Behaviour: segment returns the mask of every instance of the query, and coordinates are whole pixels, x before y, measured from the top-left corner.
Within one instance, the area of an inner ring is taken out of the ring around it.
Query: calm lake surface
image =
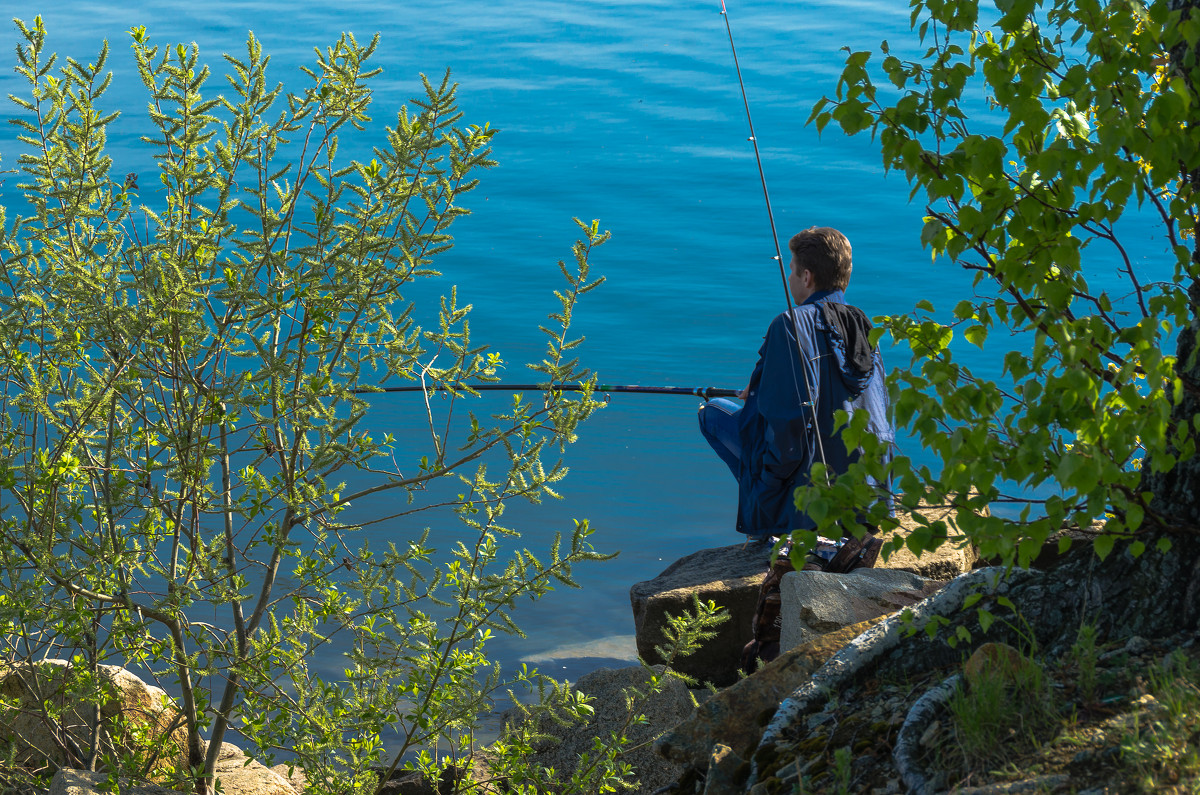
[[[544,346],[535,326],[556,306],[557,260],[568,257],[578,232],[570,218],[598,219],[614,238],[596,254],[593,270],[609,279],[579,307],[576,328],[589,338],[580,354],[605,382],[742,387],[770,318],[783,309],[782,289],[720,4],[713,2],[535,0],[483,2],[236,2],[232,0],[91,2],[64,1],[43,9],[52,49],[87,62],[107,38],[117,79],[108,96],[110,106],[127,111],[111,142],[115,173],[153,171],[148,152],[137,143],[145,100],[128,48],[127,29],[143,24],[157,43],[196,42],[216,74],[209,87],[220,91],[221,52],[243,53],[246,33],[252,29],[272,56],[272,76],[295,88],[303,84],[297,67],[346,30],[363,40],[380,33],[375,121],[382,126],[420,87],[419,72],[436,77],[451,68],[467,123],[489,123],[500,131],[493,146],[499,163],[473,196],[473,215],[455,224],[456,247],[441,260],[442,286],[458,285],[460,302],[474,303],[473,332],[513,362],[540,356]],[[694,397],[618,395],[587,425],[566,459],[573,471],[561,487],[563,501],[532,508],[517,506],[506,516],[533,550],[544,550],[555,531],[570,531],[572,517],[592,520],[598,550],[621,552],[618,560],[578,570],[582,591],[560,591],[517,612],[528,640],[500,638],[492,650],[506,666],[533,659],[546,671],[568,678],[633,653],[628,587],[694,550],[736,543],[734,482],[697,433]],[[906,4],[879,0],[840,2],[733,2],[728,8],[784,249],[789,235],[811,225],[842,229],[854,244],[856,265],[849,297],[870,315],[907,311],[923,296],[949,302],[968,295],[969,283],[956,269],[932,262],[918,244],[921,208],[907,204],[908,187],[899,175],[884,176],[877,151],[868,138],[847,139],[831,127],[821,139],[804,123],[815,100],[833,92],[844,56],[839,48],[874,49],[886,38],[896,51],[915,51]],[[422,407],[413,397],[380,397],[370,425],[401,437],[421,432]],[[452,519],[417,518],[410,524],[372,525],[367,532],[376,548],[389,539],[402,543],[430,524],[436,540],[458,534]],[[26,92],[6,68],[0,72],[0,95]],[[11,129],[3,130],[0,149],[6,167],[15,161]],[[17,32],[9,27],[0,36],[0,50],[10,59]],[[391,504],[357,505],[364,518],[387,514]],[[31,20],[33,7],[9,3],[7,13]],[[529,380],[514,366],[508,379]]]

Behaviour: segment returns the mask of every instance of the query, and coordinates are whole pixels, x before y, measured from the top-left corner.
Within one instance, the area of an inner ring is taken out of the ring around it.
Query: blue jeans
[[[742,406],[727,398],[715,398],[708,401],[699,408],[698,418],[701,431],[707,441],[721,459],[730,469],[736,480],[739,475],[741,452],[738,417]]]

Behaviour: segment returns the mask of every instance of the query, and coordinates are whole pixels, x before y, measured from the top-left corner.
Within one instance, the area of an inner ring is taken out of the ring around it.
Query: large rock
[[[50,784],[49,795],[104,795],[104,788],[109,777],[104,773],[67,768],[60,768],[55,774]],[[123,780],[120,783],[120,791],[125,795],[187,795],[158,785],[133,785]]]
[[[634,617],[638,653],[648,664],[664,663],[653,647],[666,643],[662,633],[668,617],[692,610],[694,595],[705,601],[712,600],[727,610],[730,618],[716,629],[718,634],[693,655],[675,660],[672,668],[699,681],[722,686],[736,681],[742,649],[752,638],[752,622],[761,583],[768,567],[771,544],[752,542],[726,547],[701,550],[678,560],[653,579],[633,585],[630,594]]]
[[[912,513],[899,509],[897,515],[900,525],[897,529],[879,536],[885,541],[886,560],[880,559],[876,567],[909,571],[929,580],[949,580],[974,568],[978,559],[978,552],[958,530],[953,509],[945,506],[930,506],[923,502],[915,512],[921,515],[926,522],[946,521],[949,536],[936,550],[926,551],[917,557],[907,546],[892,550],[898,541],[905,538],[921,525]]]
[[[289,780],[278,772],[249,757],[237,746],[228,742],[224,742],[218,755],[218,760],[214,769],[214,776],[217,781],[217,788],[226,795],[298,795]]]
[[[14,749],[16,765],[41,769],[48,763],[67,770],[84,763],[63,746],[73,745],[87,753],[92,711],[74,683],[76,672],[66,660],[49,659],[0,670],[0,747]],[[162,689],[149,685],[127,670],[117,666],[103,665],[97,667],[110,698],[101,705],[99,737],[103,752],[142,756],[143,764],[153,758],[149,770],[151,779],[160,780],[187,766],[187,731],[179,708]],[[296,795],[296,790],[286,777],[247,757],[235,744],[223,743],[214,772],[222,791],[229,794]],[[64,788],[87,787],[92,775],[76,770],[81,776],[67,776],[61,783]],[[58,740],[64,735],[69,742]]]
[[[308,779],[302,767],[297,767],[293,764],[282,763],[270,768],[291,785],[293,789],[302,795],[304,795],[304,790],[308,789]]]
[[[910,572],[877,568],[858,570],[845,574],[806,571],[785,573],[781,581],[781,626],[780,649],[790,649],[813,640],[818,636],[874,618],[886,615],[918,602],[942,587],[944,582],[926,580]]]
[[[726,547],[702,550],[681,558],[653,579],[635,584],[630,590],[638,653],[647,663],[658,664],[664,662],[653,648],[664,643],[662,631],[668,617],[691,609],[694,596],[713,601],[728,611],[731,618],[719,627],[717,635],[693,655],[675,661],[674,669],[702,681],[725,687],[737,680],[742,649],[752,638],[752,622],[760,585],[767,570],[771,545],[753,542]],[[952,508],[922,504],[915,512],[929,522],[941,520],[947,523],[950,536],[938,549],[916,556],[906,547],[890,551],[887,560],[879,559],[876,568],[907,571],[929,580],[947,581],[973,568],[978,560],[977,550],[957,531]],[[882,536],[887,550],[920,526],[913,513],[898,513],[900,527]]]
[[[648,673],[642,665],[616,669],[601,668],[584,676],[575,683],[574,688],[592,697],[593,718],[586,726],[574,725],[565,727],[554,724],[538,727],[556,740],[539,746],[531,762],[544,767],[554,767],[565,780],[576,770],[581,753],[594,753],[593,737],[606,738],[623,726],[628,716],[626,693],[631,688],[644,689],[648,680]],[[636,709],[647,718],[646,723],[631,725],[626,733],[631,746],[643,746],[626,754],[623,759],[631,764],[637,775],[639,787],[628,791],[632,795],[647,795],[676,780],[683,768],[655,754],[651,748],[650,741],[691,714],[694,707],[690,693],[680,680],[668,676],[660,693],[636,705]]]
[[[86,704],[76,675],[88,672],[73,670],[67,660],[46,659],[0,669],[0,745],[13,750],[15,764],[24,767],[42,768],[48,763],[56,767],[75,767],[87,762],[67,750],[72,746],[87,754],[94,709]],[[165,776],[186,757],[187,735],[179,709],[162,689],[147,684],[130,672],[117,666],[101,665],[99,671],[104,686],[110,697],[101,705],[99,739],[104,752],[137,753],[155,757],[150,769],[152,777]]]
[[[704,781],[704,789],[702,795],[742,795],[745,790],[743,783],[749,770],[749,765],[744,758],[734,752],[729,746],[718,743],[713,748]]]
[[[702,704],[684,721],[661,737],[654,745],[654,750],[664,757],[687,768],[703,770],[709,765],[711,753],[718,743],[728,746],[733,756],[748,759],[758,745],[763,729],[782,700],[803,683],[831,656],[872,625],[881,621],[879,617],[823,635],[799,647],[785,651],[750,676],[723,690]]]
[[[270,768],[282,778],[288,781],[294,791],[302,795],[306,790],[308,785],[307,778],[304,770],[293,763],[279,763]]]
[[[294,790],[288,780],[270,768],[250,759],[235,745],[223,743],[216,767],[217,790],[225,795],[300,795],[303,791]],[[108,774],[74,769],[62,768],[55,775],[51,783],[49,795],[104,795]],[[161,786],[147,785],[134,786],[122,780],[121,792],[131,795],[187,795]]]

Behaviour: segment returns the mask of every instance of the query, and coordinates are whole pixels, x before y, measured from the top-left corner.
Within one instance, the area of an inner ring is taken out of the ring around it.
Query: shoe
[[[851,536],[842,539],[842,543],[837,552],[825,567],[825,571],[838,574],[850,572],[857,561],[863,549],[863,543]]]
[[[883,543],[880,539],[869,534],[861,540],[857,539],[852,536],[845,537],[836,555],[826,565],[824,570],[833,573],[846,573],[861,568],[873,568],[876,562]]]
[[[864,544],[864,548],[855,564],[852,568],[874,568],[883,545],[883,541],[872,536],[868,536]]]

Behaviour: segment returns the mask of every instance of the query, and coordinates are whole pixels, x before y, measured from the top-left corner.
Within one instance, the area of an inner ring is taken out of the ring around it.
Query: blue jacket
[[[859,450],[847,451],[838,434],[833,432],[835,410],[869,411],[869,430],[883,441],[894,444],[894,433],[890,425],[882,359],[877,348],[869,348],[861,328],[831,326],[827,316],[839,311],[821,307],[825,303],[845,305],[844,294],[840,289],[815,292],[804,304],[791,310],[805,361],[799,359],[790,313],[781,313],[770,324],[749,383],[749,392],[743,410],[739,412],[739,430],[742,445],[738,529],[751,537],[781,535],[795,529],[813,529],[817,524],[794,505],[793,492],[797,486],[809,484],[811,464],[822,461],[817,444],[818,433],[824,450],[824,458],[833,476],[842,473],[859,456]],[[891,509],[890,482],[881,493]],[[810,384],[815,405],[807,406]]]

